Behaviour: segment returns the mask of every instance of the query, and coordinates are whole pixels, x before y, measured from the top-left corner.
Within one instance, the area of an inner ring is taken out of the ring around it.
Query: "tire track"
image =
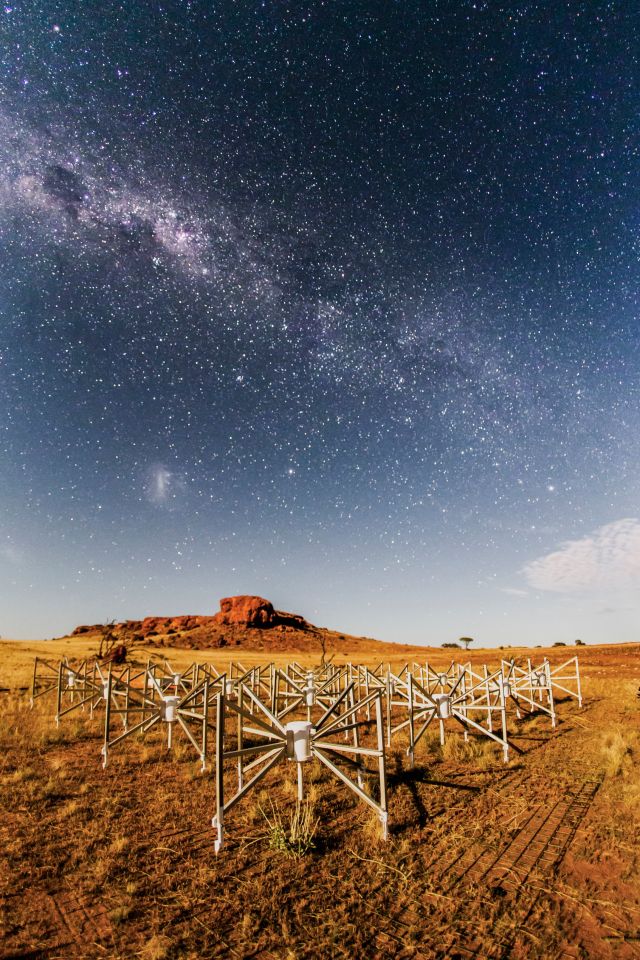
[[[541,883],[534,883],[535,879],[548,879],[556,873],[594,799],[602,781],[598,779],[590,779],[582,782],[571,792],[549,806],[539,806],[495,858],[486,865],[478,861],[461,883],[456,891],[459,901],[466,902],[465,893],[486,888],[486,894],[481,896],[480,907],[489,930],[484,927],[481,936],[466,933],[460,915],[452,917],[452,925],[457,928],[455,956],[461,960],[502,960],[509,957],[519,932],[525,925],[544,889]],[[508,932],[500,933],[508,916]],[[452,956],[448,953],[436,953],[436,957]]]

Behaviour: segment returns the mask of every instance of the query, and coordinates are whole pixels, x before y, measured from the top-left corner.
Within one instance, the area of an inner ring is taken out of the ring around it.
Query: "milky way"
[[[526,627],[531,638],[631,638],[629,592],[638,587],[637,536],[615,536],[616,560],[594,578],[569,573],[578,545],[608,542],[609,530],[633,530],[638,515],[639,389],[637,119],[637,24],[631,4],[568,10],[463,4],[332,3],[184,4],[88,11],[86,3],[4,5],[0,119],[1,367],[0,572],[12,589],[2,633],[62,631],[79,619],[210,610],[228,592],[255,592],[335,626],[392,639],[443,641],[461,633],[504,644]]]

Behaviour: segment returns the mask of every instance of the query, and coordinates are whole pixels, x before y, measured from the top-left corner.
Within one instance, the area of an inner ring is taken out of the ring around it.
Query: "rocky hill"
[[[115,642],[128,644],[133,643],[148,647],[206,650],[223,648],[283,652],[321,652],[323,648],[328,656],[335,652],[352,653],[365,648],[372,653],[379,645],[381,658],[390,645],[370,638],[356,637],[313,625],[300,615],[276,610],[268,600],[258,596],[241,595],[220,600],[220,611],[212,615],[185,615],[162,617],[156,616],[110,624],[83,625],[76,627],[71,636],[85,635],[101,639],[107,630]]]

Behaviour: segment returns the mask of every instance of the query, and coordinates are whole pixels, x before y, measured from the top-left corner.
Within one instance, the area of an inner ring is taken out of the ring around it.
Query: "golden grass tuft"
[[[111,843],[109,847],[109,853],[113,855],[117,855],[127,850],[130,845],[130,842],[128,838],[124,836],[117,836]]]
[[[455,735],[446,737],[444,745],[442,747],[442,757],[446,760],[461,762],[475,760],[484,754],[484,745],[477,737],[470,737],[466,742],[462,734],[456,734]],[[498,744],[494,745],[498,750]]]
[[[145,944],[140,954],[141,960],[169,960],[171,953],[171,942],[168,937],[158,934],[154,934]]]
[[[601,749],[604,762],[605,775],[611,778],[628,778],[634,766],[634,754],[637,750],[638,744],[638,733],[625,728],[615,727],[605,732],[602,738],[602,745]]]

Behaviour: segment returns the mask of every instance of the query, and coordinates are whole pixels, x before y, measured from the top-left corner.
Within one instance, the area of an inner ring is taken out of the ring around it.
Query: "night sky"
[[[52,636],[89,621],[215,611],[221,596],[254,592],[321,625],[382,639],[440,644],[466,634],[485,644],[639,640],[640,578],[639,60],[640,26],[637,3],[294,0],[102,3],[17,1],[0,8],[0,627],[3,636]]]

